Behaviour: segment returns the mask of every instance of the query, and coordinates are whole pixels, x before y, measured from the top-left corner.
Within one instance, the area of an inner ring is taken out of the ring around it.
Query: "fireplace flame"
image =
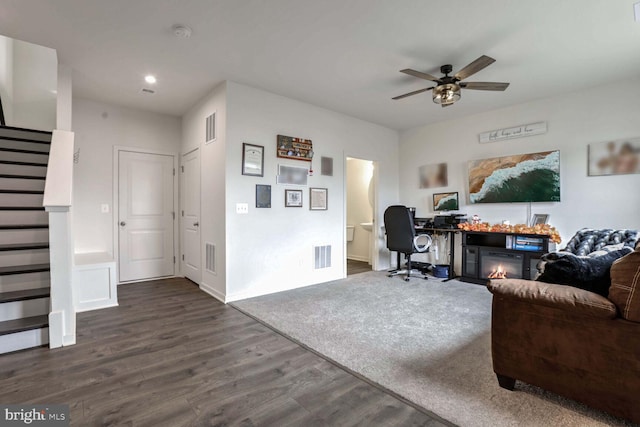
[[[506,271],[502,269],[504,268],[500,264],[493,272],[488,275],[489,280],[490,279],[506,279],[507,277]]]

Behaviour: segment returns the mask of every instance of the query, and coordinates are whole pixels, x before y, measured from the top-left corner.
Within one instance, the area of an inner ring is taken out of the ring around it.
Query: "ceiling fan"
[[[440,66],[440,72],[445,75],[440,78],[418,71],[411,69],[404,69],[399,72],[437,83],[437,85],[427,88],[414,91],[392,98],[394,100],[405,98],[414,95],[433,89],[433,102],[440,104],[444,107],[450,106],[461,98],[461,88],[477,90],[504,91],[509,85],[509,83],[490,82],[462,82],[461,80],[465,79],[476,73],[495,62],[496,59],[483,55],[469,64],[452,76],[448,76],[452,71],[452,65],[449,64]]]

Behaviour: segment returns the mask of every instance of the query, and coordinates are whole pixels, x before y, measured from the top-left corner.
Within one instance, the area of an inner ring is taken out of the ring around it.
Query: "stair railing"
[[[50,347],[53,348],[75,344],[76,338],[76,317],[74,305],[72,282],[72,266],[73,246],[71,230],[72,183],[73,169],[74,141],[74,132],[60,130],[53,130],[52,139],[45,184],[43,205],[49,216],[50,276],[50,292],[51,310],[49,316],[49,337]]]

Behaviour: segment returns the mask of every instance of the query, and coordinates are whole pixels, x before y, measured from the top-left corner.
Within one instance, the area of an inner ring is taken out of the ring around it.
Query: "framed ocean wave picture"
[[[469,161],[469,197],[471,203],[502,203],[525,202],[560,202],[560,151],[549,151],[516,155]]]

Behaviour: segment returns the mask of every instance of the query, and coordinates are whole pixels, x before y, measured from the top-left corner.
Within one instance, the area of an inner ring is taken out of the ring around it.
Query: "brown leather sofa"
[[[515,380],[526,382],[640,424],[640,244],[633,252],[617,260],[611,267],[612,284],[607,298],[578,288],[519,279],[491,280],[487,286],[493,294],[492,319],[492,348],[493,368],[501,387],[514,390]]]

